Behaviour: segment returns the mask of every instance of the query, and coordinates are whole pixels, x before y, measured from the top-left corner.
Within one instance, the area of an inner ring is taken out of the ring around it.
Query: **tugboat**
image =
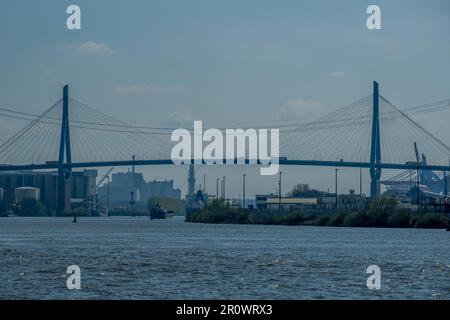
[[[150,211],[150,218],[151,220],[156,219],[166,219],[167,215],[167,211],[163,209],[160,205],[161,204],[157,204],[151,208]]]
[[[170,219],[174,217],[175,215],[173,210],[167,210],[166,219]]]

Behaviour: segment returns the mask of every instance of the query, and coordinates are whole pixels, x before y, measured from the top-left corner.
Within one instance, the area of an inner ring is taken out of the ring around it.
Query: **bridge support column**
[[[378,165],[381,163],[381,150],[380,135],[379,112],[379,84],[374,81],[373,88],[373,108],[372,127],[371,144],[370,167],[370,175],[371,179],[370,190],[370,196],[373,198],[378,197],[381,193],[380,176],[381,178],[381,169]]]
[[[67,84],[63,89],[63,111],[61,123],[61,129],[60,142],[58,166],[57,207],[57,211],[59,214],[70,211],[71,207],[70,203],[71,193],[71,186],[70,182],[71,176],[71,148],[70,139],[69,116],[69,89]]]

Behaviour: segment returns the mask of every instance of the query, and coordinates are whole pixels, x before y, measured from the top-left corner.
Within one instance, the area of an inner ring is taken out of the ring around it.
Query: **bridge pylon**
[[[58,175],[57,198],[57,213],[69,212],[71,208],[70,204],[71,190],[70,180],[72,171],[70,166],[71,162],[71,142],[70,137],[69,114],[69,88],[66,84],[63,89],[63,109],[61,123],[61,128],[59,152],[58,167]]]
[[[379,111],[379,86],[378,82],[374,81],[373,86],[373,102],[372,125],[371,145],[370,164],[370,175],[371,179],[370,190],[370,196],[373,198],[380,196],[381,192],[381,186],[380,182],[381,172],[382,171],[380,166],[378,166],[381,162],[381,147],[380,134]]]

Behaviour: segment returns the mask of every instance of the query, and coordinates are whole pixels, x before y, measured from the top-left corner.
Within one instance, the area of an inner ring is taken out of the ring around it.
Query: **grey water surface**
[[[5,299],[303,299],[450,299],[450,232],[442,230],[347,228],[245,225],[223,225],[187,223],[180,217],[164,220],[150,220],[146,218],[119,217],[79,218],[75,225],[70,218],[10,218],[0,218],[0,298]],[[369,265],[378,265],[381,270],[381,290],[368,290],[366,283],[369,276],[365,271]],[[68,290],[66,283],[69,276],[66,272],[68,265],[78,265],[81,270],[81,290]]]

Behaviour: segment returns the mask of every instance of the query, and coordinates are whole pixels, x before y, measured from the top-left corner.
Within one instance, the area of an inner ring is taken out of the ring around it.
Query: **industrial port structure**
[[[370,173],[370,198],[378,197],[381,192],[381,176],[383,170],[404,170],[415,171],[424,183],[437,172],[445,173],[449,171],[450,148],[439,139],[427,131],[405,113],[380,95],[378,82],[374,82],[372,94],[311,123],[290,125],[282,139],[279,164],[295,166],[345,167],[368,169]],[[62,212],[70,210],[70,184],[77,174],[75,170],[91,168],[152,165],[172,165],[170,158],[170,128],[133,127],[116,120],[74,99],[69,98],[69,86],[63,87],[63,97],[45,112],[34,119],[24,128],[0,146],[0,173],[27,170],[57,170],[56,193],[57,211]],[[408,148],[420,139],[427,142],[419,144],[433,153],[433,163],[410,158],[409,154],[394,154],[401,147]],[[391,141],[400,136],[387,130],[380,121],[389,121],[395,118],[404,122],[411,130],[411,134],[406,134],[405,141]],[[129,159],[129,154],[143,154],[139,159]],[[58,135],[59,139],[51,143],[48,138]],[[316,155],[318,148],[329,153]],[[361,130],[370,131],[369,135],[361,134]],[[45,152],[45,148],[53,148],[51,152]],[[117,158],[114,154],[128,154]],[[442,105],[448,105],[450,100],[446,100]],[[336,130],[332,135],[329,130]],[[20,158],[19,154],[28,155]]]

